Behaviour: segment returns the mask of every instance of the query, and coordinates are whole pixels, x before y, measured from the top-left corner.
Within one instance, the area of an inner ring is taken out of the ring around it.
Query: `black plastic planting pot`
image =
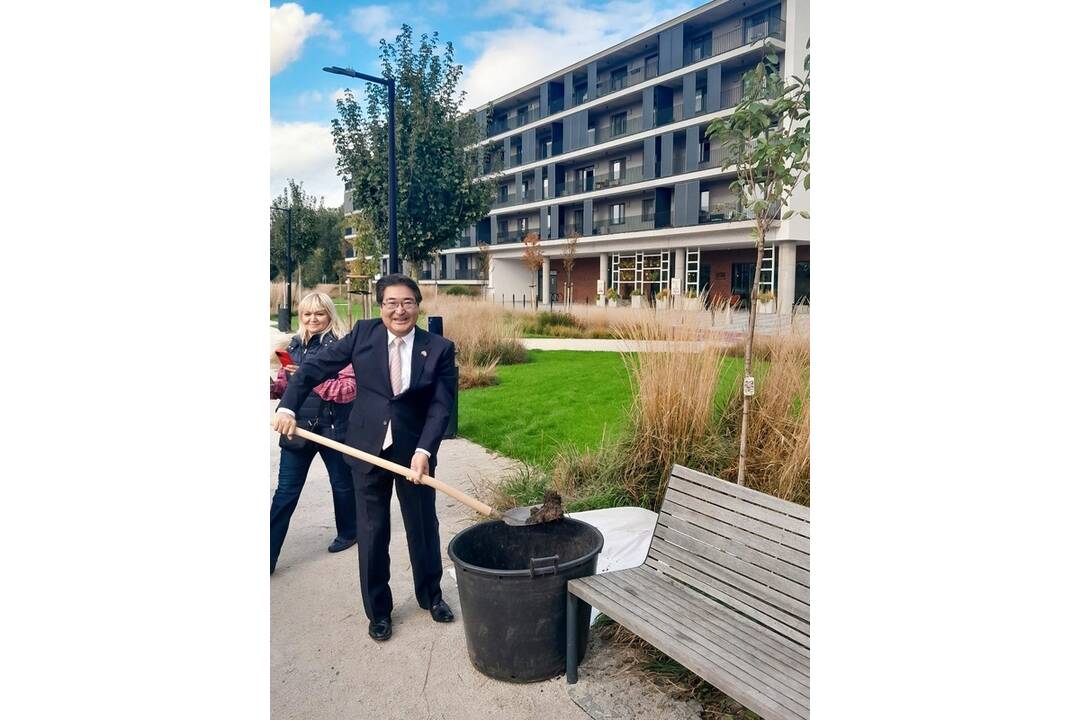
[[[515,527],[496,521],[484,522],[462,531],[450,541],[448,553],[456,568],[461,609],[470,659],[479,671],[492,678],[515,682],[531,682],[552,678],[564,672],[566,665],[566,584],[567,580],[594,575],[604,536],[592,525],[568,517],[554,522]],[[589,632],[589,605],[578,603],[578,660],[583,660]]]

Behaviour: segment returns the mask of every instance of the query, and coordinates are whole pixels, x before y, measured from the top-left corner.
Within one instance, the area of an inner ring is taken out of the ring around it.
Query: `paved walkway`
[[[575,720],[628,720],[642,717],[679,720],[699,717],[697,702],[678,702],[626,670],[631,661],[627,653],[591,637],[589,650],[576,686],[567,686],[563,678],[528,684],[513,684],[489,679],[474,669],[468,658],[457,586],[445,547],[454,534],[474,522],[469,510],[446,495],[436,494],[444,563],[443,595],[458,616],[455,622],[445,625],[433,623],[428,612],[417,607],[412,592],[407,549],[396,496],[392,504],[391,585],[395,598],[393,638],[382,644],[369,639],[358,586],[356,550],[330,555],[325,549],[334,536],[333,510],[326,471],[319,458],[315,458],[270,585],[271,619],[271,707],[274,720],[321,720],[365,718],[471,720],[477,718]],[[439,479],[475,495],[474,484],[498,479],[516,463],[463,439],[445,440],[439,454]],[[269,479],[267,500],[276,483],[279,454],[276,435],[268,430]],[[270,413],[278,401],[270,401]]]

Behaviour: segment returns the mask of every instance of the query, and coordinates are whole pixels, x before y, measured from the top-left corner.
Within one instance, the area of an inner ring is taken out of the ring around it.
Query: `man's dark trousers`
[[[393,603],[389,582],[390,574],[390,502],[392,489],[395,485],[406,533],[414,583],[415,596],[421,608],[428,609],[442,599],[440,586],[442,567],[438,521],[435,510],[435,490],[428,486],[415,484],[393,472],[365,464],[371,470],[364,472],[353,465],[352,469],[356,500],[360,581],[366,615],[371,620],[390,617]],[[406,467],[411,464],[412,452],[407,448],[402,451],[392,445],[379,453],[381,457]],[[433,465],[427,474],[434,475]]]

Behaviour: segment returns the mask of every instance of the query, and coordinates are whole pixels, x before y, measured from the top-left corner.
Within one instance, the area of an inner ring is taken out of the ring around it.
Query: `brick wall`
[[[571,280],[573,284],[573,295],[572,302],[577,303],[595,302],[596,296],[596,282],[600,276],[600,257],[576,257],[574,263]],[[552,270],[558,272],[558,297],[556,301],[562,301],[564,290],[563,284],[566,280],[565,266],[561,258],[553,258],[551,264]]]

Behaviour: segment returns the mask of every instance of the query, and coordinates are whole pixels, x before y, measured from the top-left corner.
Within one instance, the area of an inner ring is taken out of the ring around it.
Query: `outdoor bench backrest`
[[[735,610],[809,652],[809,509],[675,464],[669,481],[646,561],[647,566]]]

